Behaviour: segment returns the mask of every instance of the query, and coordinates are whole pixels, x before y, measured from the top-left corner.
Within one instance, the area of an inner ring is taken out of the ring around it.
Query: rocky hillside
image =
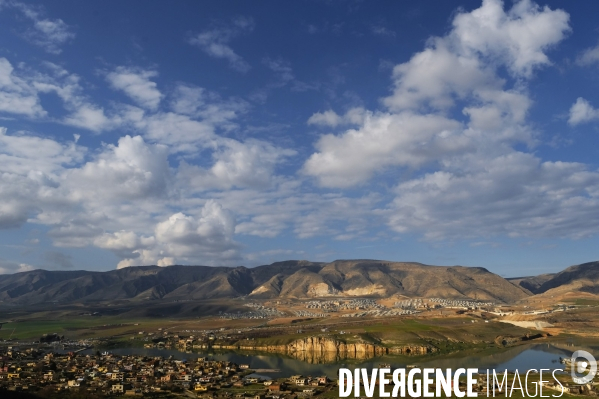
[[[260,298],[291,297],[297,298],[331,296],[367,296],[384,297],[396,294],[421,297],[472,298],[512,302],[528,295],[522,288],[514,286],[501,277],[490,272],[483,268],[426,266],[422,264],[365,260],[341,260],[322,265],[318,270],[302,268],[287,277],[276,275],[253,290],[249,296]]]
[[[549,297],[561,300],[567,297],[576,297],[592,295],[599,295],[599,262],[595,261],[577,265],[571,266],[558,273],[552,274],[543,274],[536,276],[513,278],[507,278],[511,283],[528,291],[532,294],[544,297]]]
[[[523,288],[534,294],[540,293],[540,287],[546,282],[553,278],[556,274],[542,274],[537,276],[532,276],[513,278],[508,278],[507,280],[514,284]]]
[[[529,294],[526,290],[482,268],[429,266],[421,264],[367,260],[341,260],[326,264],[304,261],[285,261],[253,268],[239,267],[177,266],[165,267],[134,267],[104,272],[78,271],[50,271],[40,270],[0,276],[0,302],[27,304],[55,302],[60,303],[110,301],[114,300],[191,299],[233,298],[245,296],[252,298],[308,298],[341,296],[345,297],[360,296],[384,297],[396,294],[423,297],[470,298],[510,302],[523,298]]]
[[[578,292],[583,292],[593,294],[599,294],[599,262],[591,262],[569,267],[561,272],[556,274],[539,286],[537,293],[547,293],[556,294]]]

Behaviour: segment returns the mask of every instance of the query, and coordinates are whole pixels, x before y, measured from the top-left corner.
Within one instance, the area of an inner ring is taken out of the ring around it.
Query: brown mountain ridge
[[[467,298],[509,303],[550,290],[578,290],[595,293],[599,291],[599,261],[571,267],[557,274],[507,280],[481,267],[445,266],[433,266],[410,262],[397,262],[374,260],[338,260],[330,263],[290,260],[252,268],[240,267],[172,266],[168,267],[142,266],[104,272],[82,271],[54,271],[38,270],[0,276],[0,303],[20,304],[86,302],[101,302],[119,300],[139,301],[156,299],[177,300],[194,300],[247,297],[251,299],[295,298],[300,299],[338,297],[387,297],[398,294],[412,297]]]

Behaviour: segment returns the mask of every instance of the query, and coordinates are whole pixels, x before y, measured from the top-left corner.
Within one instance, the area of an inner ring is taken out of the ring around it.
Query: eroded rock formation
[[[329,363],[347,359],[355,359],[362,360],[390,354],[413,355],[421,355],[435,352],[437,348],[429,345],[408,345],[389,348],[365,342],[348,343],[331,338],[325,337],[312,336],[296,340],[286,345],[214,345],[213,349],[227,349],[257,351],[285,354],[294,358],[313,364]]]

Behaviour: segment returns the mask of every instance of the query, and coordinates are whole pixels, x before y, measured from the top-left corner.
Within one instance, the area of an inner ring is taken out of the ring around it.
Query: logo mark
[[[597,363],[595,358],[590,353],[583,350],[578,350],[573,353],[571,357],[571,375],[574,383],[579,384],[585,384],[591,382],[597,373]],[[589,368],[587,375],[580,376],[587,372],[587,368]]]

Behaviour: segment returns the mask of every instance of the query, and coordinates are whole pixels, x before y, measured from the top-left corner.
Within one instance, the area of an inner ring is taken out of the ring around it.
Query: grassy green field
[[[120,337],[136,335],[139,331],[156,332],[161,328],[175,331],[184,330],[201,330],[205,329],[253,327],[262,323],[260,321],[252,320],[231,320],[190,318],[184,319],[136,317],[132,318],[120,316],[87,316],[68,314],[56,312],[38,312],[27,316],[11,317],[5,315],[0,317],[0,321],[9,321],[0,328],[0,339],[37,339],[43,334],[56,333],[70,339],[84,339],[114,337]]]
[[[599,306],[599,300],[589,299],[583,298],[579,298],[574,300],[574,304],[580,306]]]
[[[199,320],[185,321],[166,321],[158,319],[127,319],[119,317],[106,317],[91,317],[69,318],[62,320],[30,320],[16,321],[4,324],[0,330],[0,339],[7,339],[12,336],[12,338],[25,339],[39,338],[43,334],[57,333],[71,339],[98,338],[113,336],[123,336],[132,335],[144,330],[155,331],[159,328],[176,328],[181,325],[187,328],[204,328]]]
[[[87,318],[60,320],[30,320],[11,322],[4,325],[0,331],[0,339],[7,339],[12,336],[12,338],[24,339],[39,338],[41,335],[55,333],[61,335],[80,338],[103,336],[107,334],[114,335],[125,332],[139,326],[134,326],[134,322],[125,322],[124,320],[115,318],[95,318],[89,317]]]
[[[503,323],[492,321],[486,323],[482,320],[468,317],[451,317],[434,319],[412,318],[397,318],[389,320],[373,319],[354,322],[339,321],[336,325],[327,319],[328,330],[324,333],[315,328],[309,329],[309,324],[302,324],[292,328],[283,329],[266,337],[257,337],[250,343],[255,346],[278,345],[286,345],[295,340],[313,336],[327,337],[342,342],[349,343],[364,342],[385,347],[395,347],[407,345],[432,345],[440,352],[450,352],[473,348],[492,346],[498,335],[511,336],[523,336],[528,333],[537,334],[538,332]],[[248,342],[240,341],[238,345],[248,345]]]
[[[461,343],[474,344],[493,341],[498,335],[526,335],[530,330],[503,323],[491,321],[487,323],[467,317],[454,317],[439,319],[403,318],[390,321],[378,321],[373,324],[362,326],[353,326],[346,329],[349,334],[357,334],[362,340],[376,343],[380,345],[390,347],[394,346],[428,342],[444,342],[452,347]],[[472,323],[473,319],[477,322]]]

